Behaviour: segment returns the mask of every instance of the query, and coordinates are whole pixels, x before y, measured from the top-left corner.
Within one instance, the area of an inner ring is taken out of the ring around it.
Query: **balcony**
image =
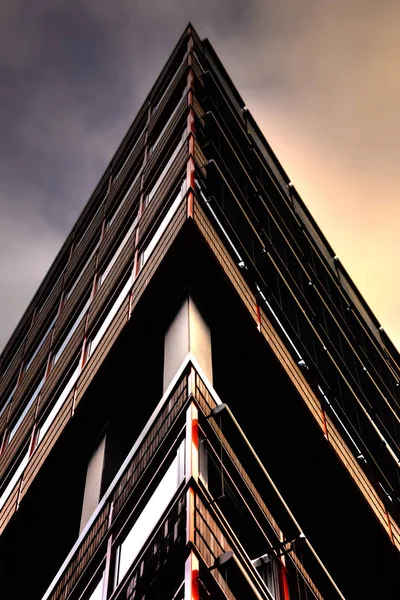
[[[146,590],[146,598],[160,597],[161,589],[167,589],[171,597],[189,582],[185,578],[185,563],[193,552],[200,562],[203,588],[215,591],[217,597],[281,600],[281,576],[285,577],[290,588],[299,575],[313,597],[322,598],[293,547],[280,541],[285,538],[239,459],[220,428],[217,418],[209,418],[212,410],[221,404],[213,389],[206,383],[194,358],[188,356],[182,365],[58,573],[42,600],[91,599],[96,590],[104,587],[108,599],[132,598]],[[276,575],[275,583],[262,575],[252,564],[252,558],[269,551]],[[241,436],[231,431],[232,441],[242,454],[252,472],[257,465],[249,452],[246,459]],[[213,568],[218,557],[225,552],[232,552],[233,558],[228,568]],[[287,560],[285,565],[275,548],[282,548]],[[264,484],[264,494],[273,492]],[[243,517],[247,523],[244,529],[241,524]],[[224,495],[218,491],[222,484]],[[160,581],[164,582],[165,588],[160,588]]]

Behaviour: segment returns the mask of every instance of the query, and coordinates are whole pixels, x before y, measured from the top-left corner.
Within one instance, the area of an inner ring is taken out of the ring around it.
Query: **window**
[[[81,597],[80,595],[80,600],[102,600],[103,594],[103,593],[104,571],[101,578],[92,590],[90,594],[90,591],[88,596],[85,592]]]
[[[165,176],[183,145],[186,139],[186,130],[184,130],[179,142],[169,159],[158,178],[150,191],[147,195],[146,200],[146,207],[150,203],[155,194],[159,187]]]
[[[10,357],[5,366],[2,367],[0,378],[4,378],[13,362],[15,355],[17,354],[21,347],[24,341],[24,339],[22,339],[16,350],[14,354]]]
[[[0,418],[6,409],[9,405],[18,385],[18,377],[11,386],[11,390],[7,396],[5,401],[1,408],[0,409]]]
[[[100,201],[98,201],[98,205],[92,217],[89,218],[89,220],[83,230],[82,233],[79,233],[75,242],[74,243],[74,248],[77,249],[84,239],[86,234],[90,227],[92,223],[95,219],[101,208],[102,208],[105,197],[104,195],[104,198]]]
[[[238,261],[238,265],[243,266],[245,264],[241,256],[238,252],[236,248],[215,212],[212,207],[211,204],[204,194],[201,186],[197,178],[195,183],[205,204],[205,206],[209,209],[229,244],[236,256]]]
[[[76,311],[76,315],[73,320],[72,324],[67,331],[65,335],[54,356],[53,362],[53,366],[55,365],[62,354],[67,345],[81,322],[89,307],[91,300],[91,296],[89,292],[86,302],[82,306],[82,303],[79,309]]]
[[[98,280],[98,286],[102,285],[118,258],[136,227],[138,222],[138,211],[136,211],[136,215],[133,222],[129,228],[120,244],[112,257],[109,261],[107,265],[101,273]]]
[[[172,78],[166,84],[164,88],[161,92],[161,94],[153,108],[153,114],[155,113],[163,99],[175,80],[175,76],[172,76]],[[185,60],[187,56],[187,52],[186,52],[183,58],[182,62]],[[175,69],[177,70],[173,71],[176,73],[180,67],[182,63]]]
[[[179,101],[170,115],[162,130],[159,134],[155,142],[151,145],[150,150],[150,154],[152,153],[160,141],[163,137],[165,132],[181,105],[181,99],[180,97]],[[182,97],[184,96],[187,90],[186,86],[183,91]]]
[[[147,261],[161,237],[163,233],[172,219],[182,200],[183,196],[185,192],[185,182],[183,183],[180,190],[155,233],[145,248],[141,255],[141,266],[142,268]]]
[[[142,168],[140,168],[126,191],[125,192],[123,198],[122,198],[112,214],[108,219],[106,225],[106,229],[108,230],[123,207],[125,202],[128,197],[134,186],[138,180],[142,172]]]
[[[76,287],[86,270],[89,264],[93,258],[98,248],[100,243],[100,239],[98,239],[88,256],[86,260],[80,268],[76,278],[73,283],[67,291],[65,295],[65,301],[67,301],[71,296]]]
[[[212,497],[223,505],[223,514],[249,557],[260,557],[270,550],[270,544],[264,527],[268,522],[266,518],[259,513],[256,519],[257,501],[248,485],[242,476],[238,468],[240,464],[235,458],[236,466],[232,461],[233,455],[229,456],[219,440],[211,441],[209,437],[200,436],[199,462],[200,480],[207,488]]]
[[[132,283],[132,277],[130,273],[122,289],[114,303],[109,311],[104,318],[102,323],[94,337],[90,340],[88,352],[88,358],[92,355],[105,333],[110,324],[115,316],[130,290]]]
[[[61,272],[57,279],[55,281],[51,288],[47,293],[46,297],[38,308],[36,312],[35,319],[36,320],[38,316],[46,307],[48,300],[52,300],[51,295],[53,290],[58,283],[62,276],[64,271],[62,272]],[[59,295],[58,297],[57,304],[59,303]]]
[[[174,459],[150,498],[123,542],[119,547],[117,552],[116,573],[116,585],[118,585],[127,572],[155,527],[184,478],[184,442],[182,442]]]
[[[13,362],[14,357],[18,352],[24,340],[22,340],[17,349],[15,353],[9,359],[6,364],[3,368],[1,372],[0,377],[1,378],[5,377],[10,367]]]
[[[145,126],[137,135],[133,146],[131,150],[129,151],[118,170],[115,176],[115,180],[117,180],[121,174],[125,166],[136,147],[139,140],[143,135],[145,130]]]
[[[19,458],[14,464],[9,477],[8,482],[5,479],[5,486],[1,493],[0,500],[0,510],[4,505],[18,481],[22,475],[25,468],[28,463],[29,459],[29,452],[26,446]]]
[[[265,554],[256,559],[252,560],[252,564],[258,573],[275,600],[281,600],[282,597],[280,591],[280,579],[279,566],[275,557]]]
[[[4,355],[1,363],[1,367],[0,374],[1,378],[5,377],[9,369],[14,362],[14,359],[20,350],[24,342],[31,325],[33,319],[29,319],[29,322],[24,325],[21,331],[19,331],[17,338],[12,347],[11,352],[8,352],[7,360],[4,360]]]
[[[67,398],[78,378],[80,372],[79,357],[75,364],[75,368],[70,369],[72,372],[58,396],[53,407],[47,415],[42,424],[39,425],[39,433],[37,439],[36,446],[38,446],[53,422],[56,416]]]
[[[39,381],[30,395],[28,400],[19,416],[13,426],[8,437],[8,445],[14,436],[29,410],[33,404],[36,400],[40,392],[45,380],[45,372],[42,377]]]
[[[53,328],[55,324],[58,314],[58,309],[57,309],[47,326],[45,332],[37,345],[31,353],[28,360],[26,361],[24,369],[26,371],[28,370],[47,338],[50,332]]]
[[[64,273],[67,265],[69,261],[71,253],[71,246],[63,249],[63,256],[58,261],[57,265],[51,274],[51,276],[47,277],[48,281],[44,290],[42,290],[40,301],[37,307],[35,318],[47,307],[47,303],[52,300],[52,293],[58,284]]]

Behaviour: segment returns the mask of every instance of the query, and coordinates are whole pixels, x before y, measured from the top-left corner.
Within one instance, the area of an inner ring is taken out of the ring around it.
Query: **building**
[[[3,597],[61,600],[241,598],[276,599],[395,597],[400,588],[398,575],[399,525],[399,356],[330,247],[260,131],[208,40],[201,41],[189,24],[3,352],[0,365],[0,476],[0,579]]]

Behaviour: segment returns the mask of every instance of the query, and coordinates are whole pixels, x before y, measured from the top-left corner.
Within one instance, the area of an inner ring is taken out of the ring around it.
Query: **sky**
[[[250,110],[286,171],[333,248],[390,338],[400,349],[400,242],[399,235],[400,209],[398,180],[400,157],[400,1],[394,0],[257,0],[81,0],[2,0],[0,8],[0,350],[11,334],[189,20],[202,38],[208,37]]]

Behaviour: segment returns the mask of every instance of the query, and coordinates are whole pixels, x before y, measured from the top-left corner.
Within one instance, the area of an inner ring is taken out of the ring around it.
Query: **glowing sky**
[[[192,21],[201,37],[208,37],[282,164],[325,235],[393,342],[400,348],[400,279],[398,275],[400,206],[397,180],[400,160],[400,3],[396,0],[286,0],[222,1],[167,0],[163,2],[124,0],[38,0],[29,4],[20,0],[3,0],[0,15],[0,349],[5,343],[19,319],[188,21]]]

